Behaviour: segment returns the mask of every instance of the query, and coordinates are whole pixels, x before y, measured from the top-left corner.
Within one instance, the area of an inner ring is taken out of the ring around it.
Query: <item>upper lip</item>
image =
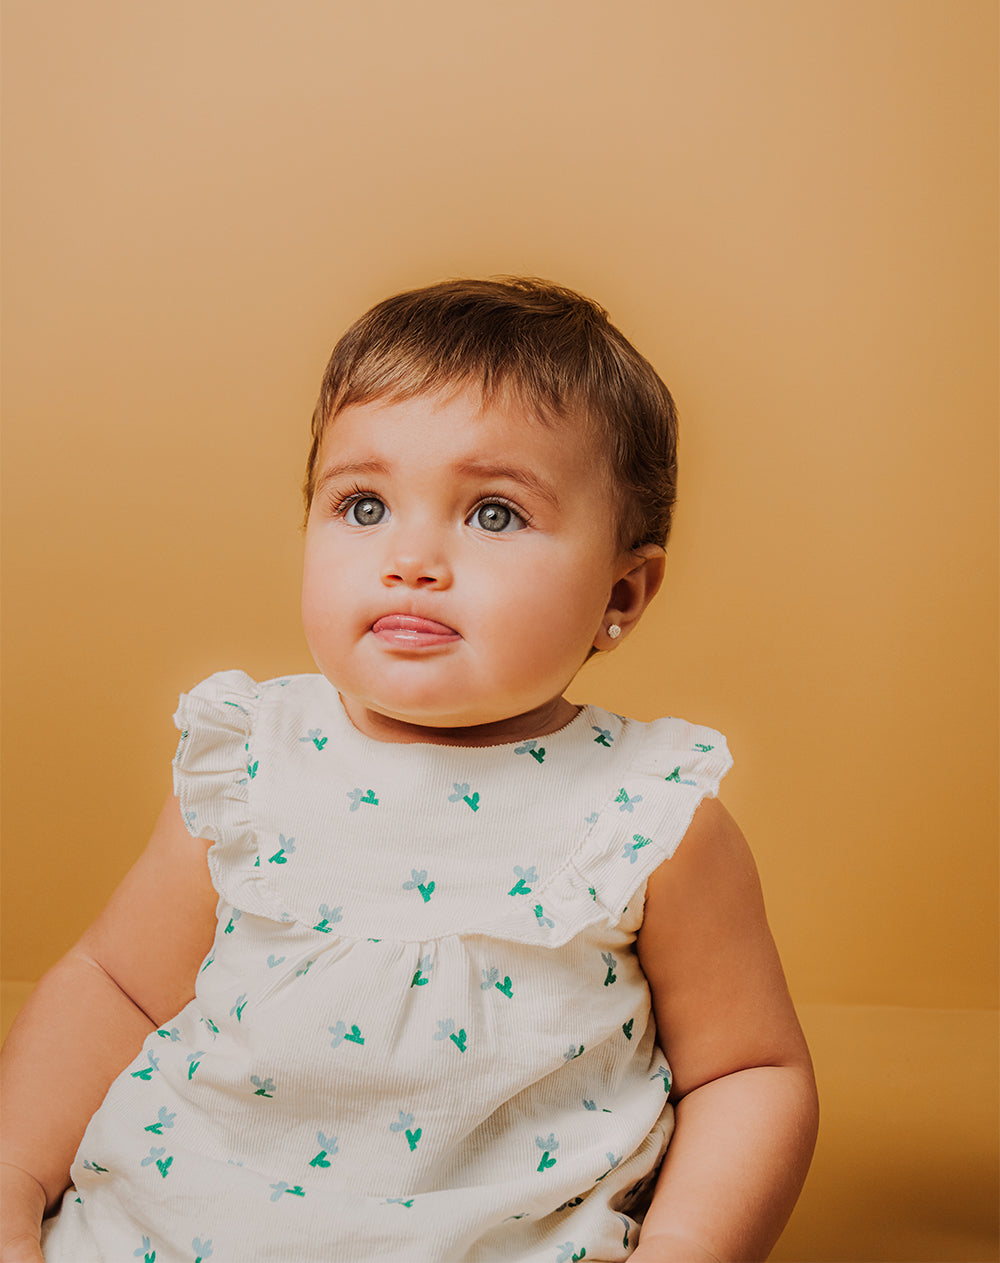
[[[387,630],[398,630],[444,634],[458,634],[454,628],[435,619],[422,615],[400,612],[390,612],[375,619],[372,625],[372,630],[378,629]]]

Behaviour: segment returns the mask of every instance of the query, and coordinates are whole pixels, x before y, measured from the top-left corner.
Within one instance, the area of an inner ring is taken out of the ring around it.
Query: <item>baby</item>
[[[566,700],[565,689],[589,655],[620,648],[660,586],[675,490],[676,412],[663,382],[593,302],[545,282],[511,279],[446,282],[385,300],[338,342],[321,386],[307,471],[303,621],[319,673],[256,682],[237,670],[214,675],[180,699],[173,789],[145,852],[77,947],[44,978],[13,1029],[6,1052],[3,1263],[94,1261],[392,1263],[762,1260],[783,1228],[807,1169],[817,1127],[813,1073],[766,921],[754,865],[739,829],[715,798],[731,758],[719,733],[674,718],[642,723]]]

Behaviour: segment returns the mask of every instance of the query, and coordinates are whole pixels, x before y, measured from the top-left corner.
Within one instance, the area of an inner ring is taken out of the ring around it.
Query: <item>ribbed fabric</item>
[[[175,785],[190,832],[212,841],[208,863],[220,897],[216,940],[198,975],[196,999],[155,1034],[115,1083],[84,1136],[61,1212],[45,1231],[47,1263],[156,1257],[156,1263],[275,1261],[442,1263],[626,1258],[634,1251],[650,1185],[672,1129],[667,1059],[656,1045],[649,993],[633,949],[649,874],[675,851],[702,797],[714,794],[731,761],[721,735],[671,718],[644,725],[586,706],[566,728],[538,740],[483,748],[383,744],[359,735],[323,676],[298,676],[257,684],[241,672],[225,672],[180,698]]]

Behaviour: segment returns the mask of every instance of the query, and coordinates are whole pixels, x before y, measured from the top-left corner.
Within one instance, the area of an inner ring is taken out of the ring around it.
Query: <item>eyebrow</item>
[[[559,500],[555,490],[546,482],[529,469],[517,466],[487,461],[468,460],[461,462],[454,467],[459,475],[490,479],[506,479],[520,484],[558,509]],[[366,475],[388,475],[391,468],[383,461],[375,459],[332,465],[321,473],[317,486],[317,491],[332,480]]]
[[[350,462],[329,467],[322,472],[317,482],[317,491],[331,481],[343,478],[365,475],[386,475],[389,471],[388,466],[381,460],[372,460]]]
[[[518,466],[482,461],[471,460],[460,463],[456,468],[460,474],[485,478],[507,479],[520,484],[530,491],[549,502],[555,508],[559,508],[559,499],[554,489],[546,482],[529,469]]]

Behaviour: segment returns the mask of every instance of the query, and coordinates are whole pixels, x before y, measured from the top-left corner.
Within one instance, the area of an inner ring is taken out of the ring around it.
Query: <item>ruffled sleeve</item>
[[[580,877],[600,892],[598,897],[615,921],[659,865],[672,857],[681,843],[700,803],[707,797],[717,797],[721,781],[733,764],[725,738],[718,731],[677,719],[661,719],[648,725],[640,754],[602,811],[590,843],[581,857]]]
[[[722,779],[733,763],[724,737],[714,730],[678,719],[660,719],[644,726],[638,749],[611,788],[608,798],[591,817],[591,827],[582,843],[550,879],[536,890],[532,917],[525,915],[518,936],[557,947],[589,924],[599,921],[634,928],[640,923],[645,885],[653,871],[676,852],[702,799],[716,796]],[[532,934],[526,928],[533,919]]]
[[[286,914],[260,871],[253,807],[253,785],[257,772],[258,760],[254,739],[262,688],[244,672],[232,670],[214,674],[181,697],[173,720],[181,735],[173,761],[173,783],[185,824],[192,835],[213,842],[208,852],[209,867],[215,889],[237,909],[281,920]]]

